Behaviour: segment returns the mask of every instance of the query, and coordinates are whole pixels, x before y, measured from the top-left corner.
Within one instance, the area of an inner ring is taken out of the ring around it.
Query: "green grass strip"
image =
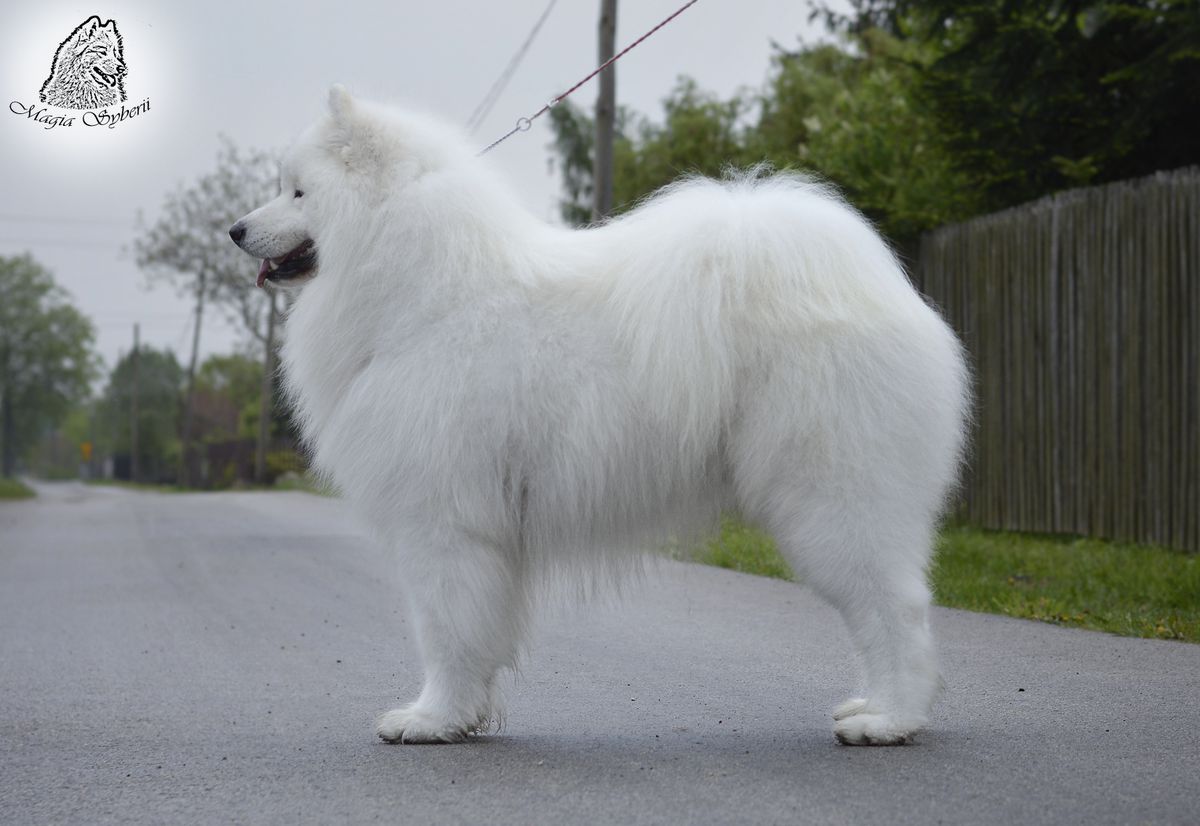
[[[136,482],[118,479],[98,478],[86,480],[86,484],[101,487],[114,487],[147,492],[170,493],[178,493],[189,492],[189,489],[177,485]]]
[[[1200,556],[1159,547],[1080,538],[992,531],[953,524],[941,532],[931,574],[935,600],[940,605],[1139,637],[1200,642]],[[719,536],[699,548],[693,556],[697,561],[738,571],[784,579],[795,578],[769,537],[732,519],[726,519]]]
[[[36,497],[36,492],[15,478],[0,477],[0,500],[19,499],[24,499]]]

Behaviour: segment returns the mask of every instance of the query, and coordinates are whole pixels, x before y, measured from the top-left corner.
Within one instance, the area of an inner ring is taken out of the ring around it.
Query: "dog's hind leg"
[[[892,745],[907,742],[926,722],[940,682],[928,619],[930,593],[924,577],[932,533],[898,517],[888,521],[886,513],[862,503],[821,502],[819,498],[801,505],[805,515],[774,523],[773,530],[781,549],[803,581],[840,611],[865,668],[865,697],[848,700],[834,712],[836,738],[849,745]]]
[[[402,571],[425,669],[423,688],[415,702],[383,714],[376,727],[380,738],[393,743],[456,742],[488,727],[500,712],[496,705],[496,680],[502,668],[515,666],[527,622],[527,593],[520,563],[502,550],[462,536],[453,541],[405,553]]]

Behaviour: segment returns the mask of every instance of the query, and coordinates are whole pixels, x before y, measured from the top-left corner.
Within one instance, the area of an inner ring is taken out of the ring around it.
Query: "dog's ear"
[[[349,168],[365,170],[377,165],[378,160],[377,142],[368,122],[363,118],[359,108],[349,91],[342,84],[334,84],[329,90],[328,103],[333,125],[330,135],[331,147]]]
[[[101,26],[101,22],[98,16],[94,15],[85,20],[73,33],[74,41],[74,49],[76,53],[82,52],[89,44],[95,33],[97,28]]]
[[[328,97],[328,103],[331,115],[336,123],[343,127],[347,126],[354,108],[354,101],[346,87],[341,84],[333,84],[330,89]]]
[[[375,176],[396,165],[403,155],[406,171],[399,174],[412,178],[424,170],[425,166],[422,155],[412,152],[410,146],[389,129],[385,119],[381,120],[378,111],[370,105],[357,102],[343,85],[334,84],[329,91],[328,102],[332,123],[325,136],[326,145],[349,169],[363,174]]]

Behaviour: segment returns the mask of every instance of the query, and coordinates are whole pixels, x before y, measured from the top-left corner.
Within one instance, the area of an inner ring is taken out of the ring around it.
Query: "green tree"
[[[738,120],[748,106],[740,96],[724,101],[700,89],[691,78],[681,77],[664,102],[664,123],[658,123],[619,107],[614,137],[614,215],[629,210],[649,193],[687,173],[717,175],[744,160]],[[558,157],[566,197],[560,203],[561,214],[566,222],[578,226],[590,222],[592,193],[594,122],[578,107],[565,101],[550,111],[555,136],[553,145]]]
[[[582,226],[589,222],[591,214],[593,167],[593,157],[595,134],[594,123],[582,110],[569,102],[562,102],[550,110],[549,115],[554,136],[552,147],[557,155],[565,196],[559,203],[561,216],[570,226]],[[615,126],[614,159],[624,140],[622,110],[619,108]]]
[[[1063,188],[1133,177],[1200,162],[1200,82],[1200,5],[1193,0],[1141,0],[1137,2],[1002,0],[852,0],[853,13],[843,16],[823,10],[827,21],[835,30],[859,32],[882,29],[925,50],[928,59],[915,63],[914,92],[928,108],[956,165],[982,194],[980,210],[989,211],[1036,198]]]
[[[273,329],[267,315],[276,307],[269,292],[255,289],[255,266],[251,259],[230,241],[227,230],[237,220],[278,193],[278,171],[275,156],[265,151],[239,149],[231,140],[222,137],[215,167],[188,186],[181,186],[167,196],[155,222],[145,228],[133,245],[136,261],[152,280],[166,283],[194,299],[196,316],[191,353],[187,369],[187,385],[181,434],[186,451],[194,434],[195,375],[198,362],[200,332],[206,304],[214,304],[268,351],[274,348],[267,332]]]
[[[260,404],[263,366],[259,361],[238,353],[224,355],[212,355],[207,358],[198,371],[196,382],[197,393],[210,399],[222,399],[234,415],[233,429],[221,430],[208,427],[205,434],[211,440],[255,437]]]
[[[50,272],[27,254],[14,257],[0,257],[0,450],[2,475],[9,476],[14,473],[17,459],[45,429],[52,427],[68,412],[73,403],[84,398],[96,368],[96,359],[93,353],[94,331],[91,321],[71,304],[67,295],[55,282]]]
[[[849,0],[849,14],[820,5],[815,10],[840,40],[777,53],[763,91],[721,100],[682,80],[664,102],[663,117],[654,123],[628,114],[617,142],[614,186],[618,211],[683,173],[717,173],[726,165],[745,166],[766,160],[778,168],[804,169],[837,185],[900,249],[911,249],[922,231],[1075,186],[1132,177],[1200,162],[1200,4],[1192,0],[1140,0],[1136,2],[1037,2],[1033,0]],[[565,187],[564,216],[577,223],[591,187],[590,120],[577,109],[561,106],[551,111]]]
[[[172,477],[179,454],[179,433],[183,371],[170,349],[159,350],[143,344],[138,350],[136,368],[133,353],[125,354],[112,369],[103,393],[96,406],[96,437],[109,454],[129,456],[131,450],[133,393],[137,392],[138,459],[139,475],[142,479],[159,481]]]
[[[741,95],[725,101],[700,89],[691,78],[681,77],[663,103],[663,122],[659,123],[626,115],[626,121],[633,123],[632,135],[618,143],[614,152],[614,203],[621,210],[628,210],[649,193],[684,174],[721,175],[726,169],[757,160],[746,155],[744,130],[739,126],[739,120],[751,106]]]
[[[929,110],[913,92],[915,75],[932,53],[922,44],[903,41],[879,30],[869,30],[849,41],[849,47],[822,45],[777,54],[767,88],[760,101],[760,118],[749,134],[750,156],[764,158],[777,167],[805,168],[834,183],[898,245],[909,249],[924,230],[974,214],[979,204],[968,176],[958,170]]]
[[[927,109],[910,92],[917,63],[929,59],[927,51],[874,29],[845,46],[821,45],[776,53],[765,88],[760,93],[741,93],[726,101],[699,89],[692,80],[681,79],[664,102],[661,123],[627,114],[616,144],[614,192],[618,212],[637,203],[640,198],[686,173],[720,175],[724,170],[766,162],[779,169],[800,169],[832,182],[901,246],[911,245],[922,230],[968,215],[977,203],[967,178],[954,167]],[[559,154],[567,193],[563,215],[569,222],[583,215],[590,191],[590,121],[577,109],[559,106],[554,112],[555,147]]]

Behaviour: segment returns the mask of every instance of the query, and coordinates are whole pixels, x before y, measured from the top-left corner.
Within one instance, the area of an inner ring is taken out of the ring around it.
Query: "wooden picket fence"
[[[1200,551],[1200,168],[1188,168],[1135,180],[1071,191],[929,233],[923,238],[913,279],[953,324],[970,353],[975,382],[975,425],[961,503],[964,518],[983,527],[1084,535],[1159,544]]]

